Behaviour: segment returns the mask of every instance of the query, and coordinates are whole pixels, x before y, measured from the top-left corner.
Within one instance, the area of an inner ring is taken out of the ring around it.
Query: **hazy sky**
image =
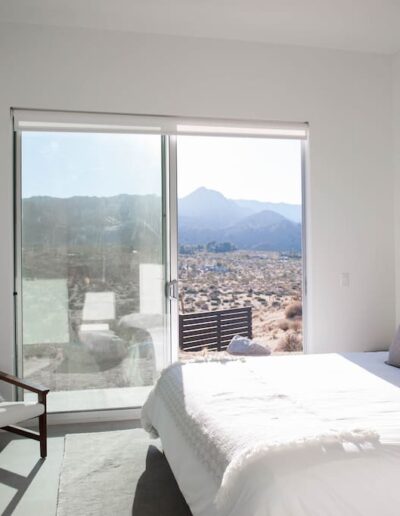
[[[237,138],[185,136],[178,139],[178,196],[183,197],[198,187],[202,186],[219,191],[229,198],[301,204],[301,143],[296,140],[284,140],[253,138]]]
[[[132,194],[161,194],[161,148],[160,137],[155,135],[133,135],[125,134],[24,132],[22,142],[22,179],[23,197],[42,195],[61,197],[68,197],[76,195],[95,196],[111,196],[123,193]]]
[[[161,194],[161,145],[159,136],[149,135],[25,132],[22,141],[22,176],[23,197],[46,195],[58,197],[69,197],[75,195],[100,196],[110,196],[122,193],[135,194]],[[291,140],[183,136],[178,138],[178,194],[181,198],[201,186],[220,191],[227,197],[277,202],[301,203],[301,175],[300,142]]]

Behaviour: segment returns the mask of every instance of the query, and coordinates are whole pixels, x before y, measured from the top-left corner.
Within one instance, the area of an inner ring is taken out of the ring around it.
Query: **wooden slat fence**
[[[181,350],[188,351],[200,351],[205,348],[218,351],[225,350],[228,346],[233,336],[238,335],[252,338],[252,307],[244,307],[210,312],[192,313],[179,315],[179,345]]]

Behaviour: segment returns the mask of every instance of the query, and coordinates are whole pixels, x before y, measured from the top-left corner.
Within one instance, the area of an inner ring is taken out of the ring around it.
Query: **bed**
[[[400,514],[400,492],[398,485],[400,466],[400,369],[385,364],[387,353],[361,353],[259,357],[240,359],[207,359],[169,366],[162,374],[142,409],[142,424],[147,431],[161,438],[165,454],[181,490],[194,516],[394,516]]]

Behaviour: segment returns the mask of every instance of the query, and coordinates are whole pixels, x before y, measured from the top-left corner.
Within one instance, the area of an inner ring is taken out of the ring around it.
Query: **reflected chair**
[[[40,442],[40,454],[42,458],[46,458],[47,454],[47,395],[50,390],[43,387],[0,371],[0,380],[15,386],[32,392],[38,394],[38,402],[32,402],[25,401],[19,402],[6,402],[0,396],[0,429],[8,431]],[[31,419],[39,417],[39,432],[16,426],[17,423]]]

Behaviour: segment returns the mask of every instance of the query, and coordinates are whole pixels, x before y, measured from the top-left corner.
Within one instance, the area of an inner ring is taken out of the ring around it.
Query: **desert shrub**
[[[285,314],[288,319],[292,319],[296,317],[301,317],[302,315],[302,303],[298,301],[290,304],[285,308]]]
[[[297,352],[302,351],[302,337],[300,333],[296,332],[288,332],[281,338],[276,347],[274,351],[283,352]]]
[[[278,326],[281,330],[286,331],[289,329],[289,323],[285,318],[278,323]]]
[[[298,332],[302,330],[302,321],[298,320],[293,320],[295,321],[291,321],[289,326],[291,330]]]

